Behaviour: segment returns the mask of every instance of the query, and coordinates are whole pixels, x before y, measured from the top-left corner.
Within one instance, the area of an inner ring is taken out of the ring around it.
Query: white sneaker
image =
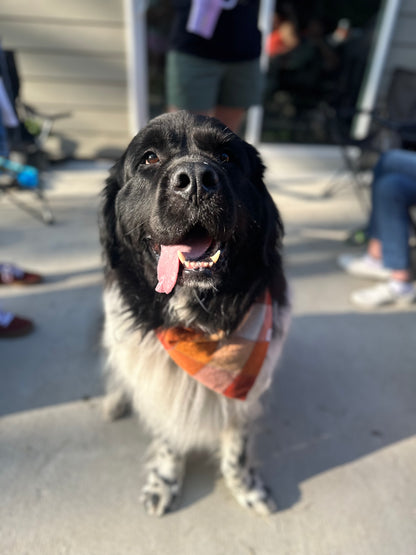
[[[378,280],[388,280],[391,275],[391,270],[383,266],[382,262],[371,257],[367,254],[359,257],[349,254],[345,254],[338,257],[338,263],[341,268],[348,273],[355,276]]]
[[[388,283],[382,284],[353,292],[350,297],[351,302],[356,305],[363,308],[375,308],[390,304],[408,305],[414,302],[416,298],[416,290],[412,285],[404,292],[397,291],[393,284],[390,282]]]

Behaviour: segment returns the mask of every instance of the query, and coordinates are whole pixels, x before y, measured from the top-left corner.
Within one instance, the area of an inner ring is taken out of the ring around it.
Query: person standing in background
[[[166,90],[168,111],[184,109],[197,113],[216,117],[234,132],[239,132],[248,108],[261,102],[262,90],[262,77],[260,68],[261,34],[258,28],[259,0],[191,0],[172,0],[174,15],[166,66]]]

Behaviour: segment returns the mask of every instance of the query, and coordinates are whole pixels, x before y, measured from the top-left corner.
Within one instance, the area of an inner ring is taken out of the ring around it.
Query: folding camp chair
[[[0,156],[0,193],[7,196],[14,204],[35,217],[39,217],[47,224],[52,224],[55,220],[44,192],[44,183],[38,170],[34,167],[21,164],[4,157]],[[22,192],[34,193],[39,203],[39,209],[23,201],[20,194]]]
[[[22,102],[19,95],[20,89],[20,79],[13,51],[3,51],[0,44],[0,73],[9,99],[18,118],[18,126],[8,129],[8,149],[13,155],[13,160],[3,158],[0,162],[0,192],[6,195],[17,205],[35,217],[39,217],[47,224],[53,223],[54,218],[46,198],[43,176],[43,171],[47,170],[49,159],[45,147],[45,143],[51,132],[54,123],[58,118],[68,117],[70,113],[62,113],[50,115],[43,114],[32,107]],[[20,192],[33,192],[40,208],[23,201]],[[25,176],[32,174],[32,178],[28,181]]]
[[[361,201],[365,202],[365,198],[368,187],[368,180],[365,176],[366,172],[373,167],[381,153],[393,148],[416,150],[416,72],[400,68],[396,68],[393,73],[389,88],[383,105],[371,112],[366,112],[371,118],[370,132],[363,140],[352,139],[350,131],[353,118],[360,113],[358,110],[345,108],[340,110],[329,107],[328,111],[333,123],[332,127],[334,142],[340,146],[345,168],[348,172],[350,179]],[[325,188],[323,196],[328,197],[333,195],[345,185],[345,181],[335,180]]]

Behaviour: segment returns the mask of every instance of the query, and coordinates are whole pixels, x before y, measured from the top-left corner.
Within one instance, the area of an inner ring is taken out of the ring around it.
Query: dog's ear
[[[280,258],[284,233],[284,226],[278,210],[272,198],[266,189],[266,194],[268,198],[265,203],[263,219],[264,223],[263,259],[266,266],[270,266],[274,264],[276,257]]]
[[[265,188],[263,180],[265,168],[259,152],[258,153],[257,149],[248,143],[245,143],[245,147],[246,151],[247,159],[249,163],[249,171],[250,179],[253,184],[257,185],[259,189]]]
[[[275,253],[280,251],[284,234],[284,230],[283,223],[278,210],[264,182],[264,176],[265,168],[259,152],[251,145],[246,143],[247,156],[250,166],[250,178],[252,182],[264,197],[263,212],[264,241],[263,246],[263,259],[266,266],[271,266],[276,255]]]
[[[115,203],[116,197],[123,184],[124,176],[124,155],[110,170],[110,174],[106,181],[106,185],[102,193],[102,200],[99,218],[99,222],[100,240],[107,263],[112,268],[117,266],[119,258],[119,252],[116,234],[116,224]]]

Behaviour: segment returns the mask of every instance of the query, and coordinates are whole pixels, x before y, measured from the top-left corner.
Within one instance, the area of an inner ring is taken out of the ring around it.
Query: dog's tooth
[[[178,249],[177,254],[179,259],[182,264],[185,264],[186,260],[186,259],[183,253],[179,250]]]
[[[210,258],[214,264],[218,261],[219,257],[220,257],[221,251],[219,248],[216,253],[212,256]]]

